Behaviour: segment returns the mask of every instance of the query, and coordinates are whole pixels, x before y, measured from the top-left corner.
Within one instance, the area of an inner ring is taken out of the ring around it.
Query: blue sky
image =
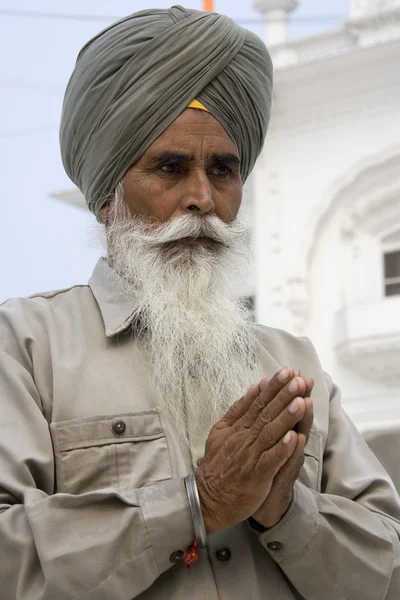
[[[63,169],[59,155],[58,126],[64,90],[79,50],[86,41],[106,25],[109,21],[84,20],[80,21],[43,19],[2,15],[1,10],[53,12],[98,16],[123,16],[135,11],[153,7],[167,7],[172,4],[164,0],[155,2],[128,0],[0,0],[0,51],[2,58],[0,72],[0,186],[1,220],[0,254],[1,258],[0,301],[12,296],[21,296],[45,290],[67,287],[73,284],[86,282],[99,254],[89,241],[95,218],[91,214],[51,198],[51,192],[71,188],[71,184]],[[348,12],[348,0],[303,0],[293,14],[290,29],[291,37],[302,37],[341,25]],[[251,1],[216,0],[214,9],[238,20],[261,20],[261,14],[254,9]],[[262,24],[253,23],[246,26],[262,36],[263,30]],[[185,6],[201,9],[201,1],[186,0]]]

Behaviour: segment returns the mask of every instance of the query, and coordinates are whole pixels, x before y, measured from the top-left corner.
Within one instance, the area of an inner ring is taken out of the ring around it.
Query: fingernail
[[[284,437],[282,441],[285,445],[289,443],[291,441],[292,433],[290,430]]]
[[[289,369],[287,368],[283,368],[279,373],[277,379],[282,383],[284,383],[289,377]]]
[[[300,402],[298,398],[297,398],[289,405],[288,409],[289,413],[294,414],[298,412],[300,408]]]
[[[292,380],[289,386],[289,390],[290,392],[294,392],[298,390],[299,386],[299,383],[297,378],[296,378]]]

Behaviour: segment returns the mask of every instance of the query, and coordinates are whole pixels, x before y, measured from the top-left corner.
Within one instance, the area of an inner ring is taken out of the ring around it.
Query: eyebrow
[[[186,154],[178,152],[168,151],[164,151],[151,158],[151,163],[159,163],[163,162],[168,163],[181,164],[195,161],[195,156],[192,154]],[[232,153],[213,153],[208,155],[205,160],[225,164],[229,164],[235,166],[240,166],[240,161],[239,157]]]

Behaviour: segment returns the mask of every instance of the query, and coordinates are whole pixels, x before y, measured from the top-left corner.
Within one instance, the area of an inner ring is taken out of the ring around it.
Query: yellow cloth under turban
[[[194,99],[188,104],[187,108],[192,108],[209,112],[208,109],[203,106],[198,100]]]

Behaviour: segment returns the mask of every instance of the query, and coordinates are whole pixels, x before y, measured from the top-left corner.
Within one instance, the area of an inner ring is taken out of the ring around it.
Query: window
[[[400,248],[399,250],[389,251],[384,253],[384,266],[385,288],[385,296],[400,295]]]
[[[396,226],[382,238],[383,267],[384,287],[384,294],[386,297],[391,296],[400,295],[400,230],[398,224],[398,218]]]

